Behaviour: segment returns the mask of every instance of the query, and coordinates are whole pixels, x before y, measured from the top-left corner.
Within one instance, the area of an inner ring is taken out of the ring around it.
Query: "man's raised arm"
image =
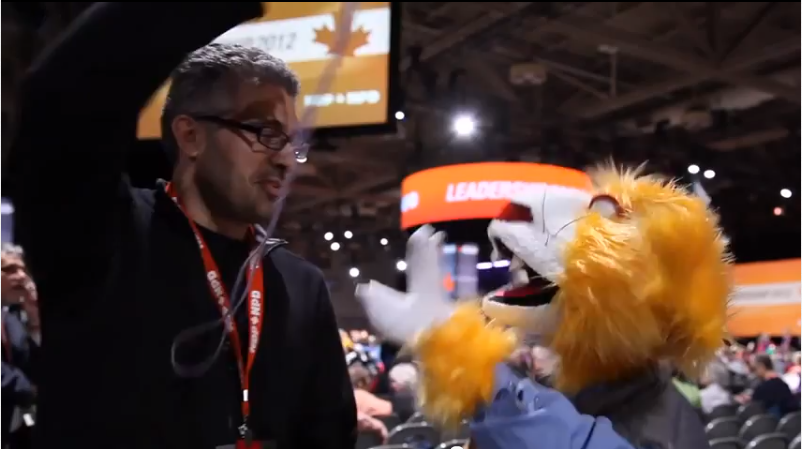
[[[28,253],[35,276],[42,283],[63,281],[62,287],[90,282],[99,283],[105,276],[96,270],[106,268],[115,248],[110,238],[125,217],[127,190],[122,178],[126,147],[134,142],[139,111],[184,56],[240,23],[261,16],[263,6],[258,2],[163,2],[99,2],[92,6],[74,22],[58,41],[52,44],[32,66],[21,86],[15,136],[7,172],[14,180],[12,186],[18,239]],[[92,260],[90,265],[74,263],[75,250],[83,254],[82,260]]]

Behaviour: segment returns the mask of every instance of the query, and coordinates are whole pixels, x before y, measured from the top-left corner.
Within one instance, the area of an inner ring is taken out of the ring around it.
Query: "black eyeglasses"
[[[281,151],[293,140],[282,130],[283,126],[280,122],[273,120],[261,125],[250,124],[215,116],[193,116],[194,119],[245,131],[254,134],[261,145],[272,151]],[[306,160],[309,148],[307,144],[293,145],[293,149],[297,160],[302,161]],[[257,148],[253,151],[259,151]]]

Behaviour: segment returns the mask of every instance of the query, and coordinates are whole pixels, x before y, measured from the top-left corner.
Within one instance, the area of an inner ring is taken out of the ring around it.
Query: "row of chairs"
[[[399,448],[405,445],[416,449],[425,449],[436,448],[441,449],[455,447],[460,447],[466,443],[469,437],[469,429],[467,423],[455,430],[440,430],[427,423],[421,414],[416,413],[405,423],[401,423],[400,419],[395,415],[375,417],[383,422],[390,431],[386,443],[383,444],[378,434],[372,433],[360,433],[357,442],[357,449]]]
[[[397,426],[388,434],[387,445],[411,445],[412,447],[425,449],[439,447],[443,444],[449,444],[454,446],[461,442],[466,442],[469,437],[469,430],[467,423],[459,428],[454,430],[441,430],[425,422],[409,422]]]
[[[716,407],[709,413],[705,415],[705,419],[708,423],[717,418],[730,417],[737,417],[740,422],[743,423],[753,416],[765,413],[765,410],[759,402],[751,402],[746,404],[727,404]]]
[[[443,442],[433,448],[434,449],[465,449],[468,445],[468,440],[450,440],[452,441]],[[370,449],[419,449],[422,447],[426,448],[428,446],[423,446],[417,445],[413,443],[407,443],[403,444],[388,444],[374,447]]]
[[[705,430],[709,440],[717,445],[717,449],[738,449],[755,445],[766,446],[776,446],[780,444],[786,449],[788,445],[800,432],[800,413],[796,412],[786,416],[778,422],[773,416],[766,414],[760,404],[752,403],[743,405],[725,405],[718,407],[705,417],[709,420]],[[390,431],[386,445],[382,446],[378,436],[374,434],[361,435],[357,447],[363,449],[389,446],[410,445],[420,448],[433,448],[444,442],[449,443],[467,440],[469,436],[467,423],[457,431],[443,432],[426,423],[422,414],[416,413],[405,424],[395,415],[378,417]]]
[[[710,441],[710,445],[711,449],[801,449],[800,436],[798,435],[788,442],[788,437],[782,433],[770,433],[756,437],[744,445],[744,441],[737,437],[729,437],[714,439]]]
[[[737,416],[716,418],[708,423],[705,429],[708,439],[728,438],[737,437],[744,441],[750,441],[755,438],[764,434],[777,433],[785,435],[789,440],[800,434],[800,412],[795,412],[785,416],[779,421],[772,415],[764,414],[760,414],[752,416],[742,423]]]

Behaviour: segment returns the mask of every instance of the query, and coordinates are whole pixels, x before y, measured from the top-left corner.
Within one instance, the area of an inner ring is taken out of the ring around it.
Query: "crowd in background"
[[[768,337],[763,335],[755,342],[750,342],[746,347],[735,345],[722,348],[719,352],[718,359],[707,368],[697,383],[679,377],[675,377],[675,384],[691,403],[707,415],[721,405],[744,404],[753,401],[761,403],[766,411],[778,418],[800,409],[800,352],[792,350],[790,335],[786,336],[779,346],[772,343]]]
[[[703,418],[721,406],[735,406],[752,402],[760,403],[765,411],[778,419],[800,409],[800,377],[802,373],[799,350],[792,345],[792,338],[787,334],[777,345],[765,334],[743,346],[738,344],[721,347],[717,358],[703,372],[699,379],[690,380],[675,371],[672,379],[675,386],[698,411]],[[363,427],[386,438],[388,431],[386,423],[395,421],[386,419],[391,416],[405,423],[416,414],[414,394],[419,374],[413,362],[404,356],[397,357],[384,354],[388,347],[364,330],[340,330],[361,422],[369,420],[371,424]],[[551,376],[559,366],[559,361],[547,348],[536,345],[523,345],[514,351],[508,362],[519,371],[546,385],[550,385]]]
[[[690,380],[676,374],[674,384],[702,415],[709,415],[718,407],[755,401],[761,403],[767,412],[779,418],[800,408],[800,388],[802,384],[800,354],[789,334],[774,343],[766,334],[744,345],[736,344],[722,347],[716,360],[706,369],[698,380]],[[38,351],[41,341],[36,287],[26,268],[22,248],[5,244],[2,248],[2,371],[2,399],[4,412],[2,435],[5,448],[19,449],[30,448],[30,431],[35,422],[35,407]],[[360,432],[375,434],[383,442],[395,425],[412,420],[417,413],[416,395],[419,373],[411,358],[395,347],[385,344],[365,330],[341,330],[340,335],[356,401]],[[547,385],[560,362],[545,347],[525,344],[515,351],[508,362],[515,368]]]

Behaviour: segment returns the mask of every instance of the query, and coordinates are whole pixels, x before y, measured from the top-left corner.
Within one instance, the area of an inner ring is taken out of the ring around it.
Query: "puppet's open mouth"
[[[558,290],[557,286],[527,265],[503,244],[498,238],[494,242],[500,256],[510,260],[510,272],[512,280],[510,284],[492,293],[490,300],[512,306],[533,307],[549,304]]]

